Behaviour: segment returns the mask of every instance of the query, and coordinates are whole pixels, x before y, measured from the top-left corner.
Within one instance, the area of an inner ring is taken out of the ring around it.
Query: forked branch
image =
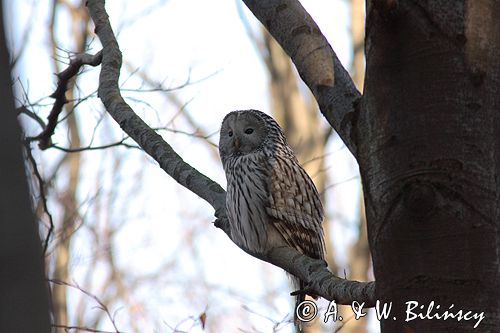
[[[102,60],[102,51],[100,51],[94,55],[86,54],[78,54],[71,59],[68,67],[63,71],[57,75],[58,79],[57,87],[50,97],[54,98],[55,100],[53,107],[49,115],[47,124],[42,132],[35,137],[31,138],[31,140],[38,140],[40,149],[44,150],[50,147],[51,143],[51,138],[57,125],[59,116],[62,111],[64,105],[68,102],[66,98],[66,93],[69,83],[78,73],[81,67],[84,65],[98,66]]]

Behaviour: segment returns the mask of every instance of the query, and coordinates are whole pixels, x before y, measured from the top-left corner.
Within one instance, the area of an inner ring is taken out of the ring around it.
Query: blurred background
[[[97,96],[99,68],[85,66],[66,93],[68,100],[53,137],[53,144],[43,152],[34,141],[26,152],[30,184],[42,239],[46,245],[46,268],[50,284],[57,332],[294,332],[291,284],[284,271],[247,255],[231,242],[225,234],[212,225],[214,218],[211,206],[175,182],[125,134],[106,112]],[[373,279],[362,204],[358,166],[352,156],[320,113],[308,89],[300,80],[288,57],[239,0],[107,0],[106,7],[123,55],[120,83],[123,96],[137,114],[159,133],[190,164],[225,188],[225,177],[217,152],[218,132],[223,116],[230,111],[253,108],[269,113],[281,124],[291,145],[321,193],[326,212],[324,224],[329,268],[339,276],[362,281]],[[35,136],[43,130],[37,118],[45,120],[51,110],[58,73],[65,69],[72,55],[83,53],[96,54],[101,48],[83,0],[4,0],[5,21],[13,71],[13,85],[20,119],[26,136]],[[364,25],[364,0],[302,0],[302,4],[315,20],[362,91],[364,67],[363,45]],[[372,313],[362,320],[354,320],[349,308],[339,308],[344,321],[323,323],[321,318],[306,327],[305,332],[378,332],[378,325]],[[318,302],[320,315],[325,313],[328,303],[323,300]]]

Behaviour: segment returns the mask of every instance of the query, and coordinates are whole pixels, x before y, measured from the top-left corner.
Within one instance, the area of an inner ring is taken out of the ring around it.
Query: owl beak
[[[233,142],[233,147],[234,145],[235,150],[239,150],[240,148],[240,141],[238,137],[236,137]]]

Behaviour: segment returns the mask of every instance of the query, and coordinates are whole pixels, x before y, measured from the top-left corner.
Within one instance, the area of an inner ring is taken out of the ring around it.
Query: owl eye
[[[233,136],[233,132],[234,131],[230,130],[228,132],[229,137],[232,137]]]
[[[252,134],[254,131],[254,129],[252,128],[247,128],[245,131],[246,134]]]

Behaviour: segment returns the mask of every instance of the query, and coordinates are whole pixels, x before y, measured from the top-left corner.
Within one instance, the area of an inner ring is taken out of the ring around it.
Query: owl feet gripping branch
[[[277,247],[290,247],[314,259],[324,259],[324,245],[322,224],[323,218],[323,211],[319,195],[311,179],[300,165],[277,122],[265,113],[256,110],[233,111],[224,118],[220,133],[219,151],[227,180],[227,191],[226,204],[232,240],[247,251],[264,256],[270,250]],[[303,290],[305,286],[302,281],[294,277],[297,287]],[[305,298],[301,293],[297,298],[297,305]]]

